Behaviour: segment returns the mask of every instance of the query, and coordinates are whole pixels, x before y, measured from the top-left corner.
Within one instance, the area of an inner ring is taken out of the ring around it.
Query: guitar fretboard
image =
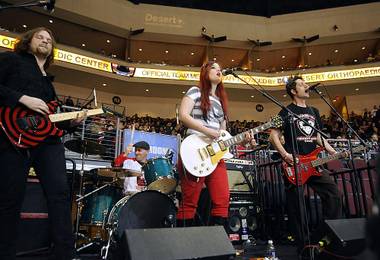
[[[346,153],[344,152],[340,152],[342,153],[337,153],[326,157],[324,158],[320,158],[315,160],[311,163],[313,167],[321,166],[322,165],[328,162],[336,159],[340,159],[346,157]],[[362,145],[352,149],[353,153],[361,151],[365,149],[366,148]]]
[[[56,114],[53,114],[49,115],[49,118],[51,122],[57,122],[74,119],[78,117],[79,117],[83,116],[85,112],[83,111],[78,111],[74,112],[68,112]],[[104,113],[103,109],[101,108],[97,109],[92,109],[87,111],[87,116],[91,116],[100,114]]]
[[[273,126],[272,122],[267,122],[257,127],[244,132],[236,135],[224,141],[224,145],[227,147],[240,143],[244,141],[246,137],[244,136],[248,133],[252,135],[262,132],[268,129],[273,127]]]

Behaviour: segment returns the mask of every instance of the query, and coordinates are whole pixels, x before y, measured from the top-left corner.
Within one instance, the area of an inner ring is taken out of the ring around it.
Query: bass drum
[[[158,191],[152,190],[148,190],[146,191],[140,192],[130,196],[125,197],[118,201],[112,209],[108,219],[108,226],[113,227],[114,235],[121,240],[121,238],[125,229],[157,228],[171,227],[175,224],[176,212],[176,208],[174,202],[166,195]]]

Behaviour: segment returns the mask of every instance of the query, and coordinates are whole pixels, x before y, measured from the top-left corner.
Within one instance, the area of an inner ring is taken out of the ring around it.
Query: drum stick
[[[130,144],[133,144],[134,135],[135,129],[135,123],[133,123],[131,133],[131,139]]]
[[[128,145],[125,151],[125,153],[127,153],[128,147],[129,145],[133,145],[134,134],[135,130],[135,123],[132,124],[131,137],[130,144]],[[127,156],[129,154],[128,152]]]

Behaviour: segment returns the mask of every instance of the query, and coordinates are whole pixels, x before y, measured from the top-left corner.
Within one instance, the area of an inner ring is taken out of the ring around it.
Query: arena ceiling
[[[276,42],[269,46],[257,47],[250,41],[244,41],[228,40],[210,45],[200,34],[199,37],[169,35],[147,32],[137,35],[130,40],[125,36],[92,28],[43,13],[28,9],[18,9],[2,12],[0,19],[0,27],[11,32],[21,33],[33,27],[44,26],[51,28],[55,31],[59,43],[85,51],[89,54],[93,53],[117,60],[126,60],[128,56],[133,63],[150,64],[160,64],[163,69],[168,65],[191,67],[199,67],[203,62],[207,53],[210,58],[214,58],[225,67],[245,67],[249,61],[252,70],[258,72],[281,73],[298,68],[302,56],[304,61],[303,67],[307,72],[307,68],[323,66],[328,62],[333,65],[356,64],[365,63],[369,54],[376,53],[380,46],[380,31],[365,32],[358,34],[323,37],[306,45],[291,40],[284,42]],[[52,72],[57,76],[57,82],[89,88],[101,87],[105,80],[108,86],[103,90],[123,95],[136,96],[165,97],[179,98],[188,87],[159,84],[147,84],[127,83],[123,81],[96,76],[73,70],[68,70],[57,66],[52,68]],[[329,86],[332,96],[363,94],[378,92],[378,82],[370,82],[365,84],[358,85],[352,84],[345,86]],[[247,101],[264,102],[267,101],[253,90],[249,89],[228,89],[231,101]],[[285,100],[284,91],[272,91],[278,98]],[[351,4],[363,3],[372,1],[351,1]],[[260,1],[250,1],[255,3]],[[149,92],[144,91],[149,88]],[[129,56],[127,52],[129,47]]]
[[[234,1],[226,0],[210,1],[198,0],[188,1],[184,0],[180,1],[168,0],[127,0],[135,4],[143,3],[148,4],[171,6],[214,11],[243,14],[267,17],[298,12],[317,10],[331,8],[376,2],[379,2],[376,0],[336,0],[332,1],[310,0],[304,1],[306,0],[262,0],[258,1],[246,0],[232,0]]]

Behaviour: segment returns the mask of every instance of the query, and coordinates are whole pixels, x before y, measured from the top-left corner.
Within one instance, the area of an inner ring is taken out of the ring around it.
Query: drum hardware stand
[[[100,255],[102,259],[107,259],[108,257],[109,250],[111,243],[111,241],[113,233],[113,228],[106,228],[109,230],[108,233],[108,239],[107,244],[102,247],[101,250]]]
[[[83,189],[83,183],[84,167],[84,163],[86,151],[86,145],[83,145],[83,151],[81,155],[81,169],[79,172],[79,192],[76,196],[80,198],[82,197]],[[79,229],[81,213],[81,210],[83,206],[81,199],[77,199],[76,201],[78,202],[76,215],[75,232],[75,248],[77,248],[78,244],[77,245],[79,234]],[[85,124],[85,120],[83,120],[82,125],[82,129],[81,138],[82,144],[84,144]],[[80,235],[83,237],[83,234]]]
[[[110,186],[114,183],[118,181],[117,177],[116,179],[109,183],[105,184],[102,186],[84,195],[80,196],[79,194],[77,195],[78,199],[76,199],[76,202],[80,202],[81,201],[85,198],[97,192],[102,189],[107,188],[105,187]]]

